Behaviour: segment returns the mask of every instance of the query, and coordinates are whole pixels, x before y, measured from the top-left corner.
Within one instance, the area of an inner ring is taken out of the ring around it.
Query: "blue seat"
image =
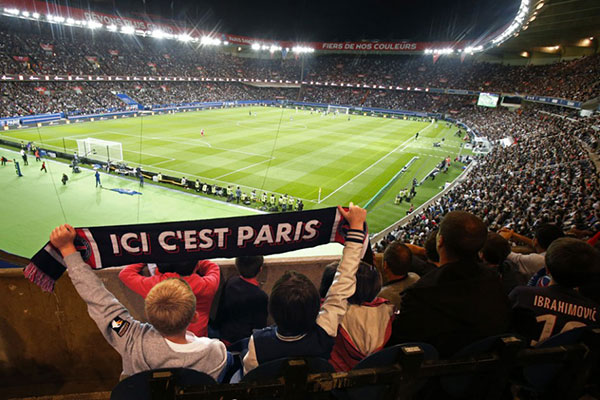
[[[321,358],[309,357],[293,357],[289,358],[283,358],[271,361],[260,365],[246,374],[241,380],[243,382],[247,382],[276,379],[280,377],[284,374],[289,362],[293,360],[297,360],[301,359],[305,361],[308,369],[308,373],[323,373],[334,372],[334,370],[327,360]]]
[[[432,345],[425,343],[413,342],[395,345],[384,349],[370,355],[358,363],[352,370],[387,367],[402,363],[402,359],[412,352],[422,352],[423,357],[421,361],[434,360],[438,360],[438,352]],[[384,398],[388,389],[388,385],[371,385],[366,387],[344,390],[338,390],[334,391],[334,395],[339,399],[352,400],[366,399],[373,400]],[[424,382],[415,386],[411,389],[414,392],[418,391]]]
[[[190,369],[182,368],[167,368],[163,369],[144,371],[128,377],[117,384],[111,393],[111,400],[147,400],[152,398],[152,392],[157,393],[157,392],[168,393],[174,390],[172,385],[184,386],[201,385],[215,385],[217,382],[210,376],[202,372]]]
[[[543,364],[528,366],[523,369],[523,375],[528,389],[539,393],[546,392],[548,388],[565,366],[565,363],[547,363]],[[586,327],[581,327],[559,334],[553,336],[535,346],[534,349],[540,349],[559,346],[574,344],[578,343],[588,328]]]
[[[395,345],[381,350],[370,355],[358,363],[352,370],[371,368],[390,366],[396,364],[404,354],[403,348],[412,347],[419,347],[424,353],[424,360],[434,360],[438,359],[438,352],[432,345],[425,343],[413,342]]]
[[[442,390],[447,394],[455,398],[459,398],[472,397],[479,390],[487,386],[491,378],[489,374],[474,372],[469,374],[441,377],[440,382]],[[450,360],[466,359],[493,352],[503,338],[513,337],[515,335],[509,334],[502,334],[489,337],[483,339],[466,346],[453,355]]]

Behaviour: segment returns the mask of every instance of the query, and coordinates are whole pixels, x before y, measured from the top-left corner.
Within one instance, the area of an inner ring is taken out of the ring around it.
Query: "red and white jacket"
[[[377,297],[371,302],[358,305],[350,305],[339,327],[332,353],[329,361],[336,371],[349,371],[365,357],[382,349],[390,338],[395,309],[394,305],[384,298]]]

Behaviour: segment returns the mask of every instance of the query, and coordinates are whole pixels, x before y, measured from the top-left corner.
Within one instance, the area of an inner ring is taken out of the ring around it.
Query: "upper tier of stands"
[[[290,53],[284,60],[278,52],[269,59],[238,57],[218,49],[174,41],[164,41],[148,38],[62,27],[28,21],[0,19],[0,72],[6,74],[67,74],[122,75],[265,79],[313,82],[330,82],[409,87],[447,88],[542,95],[581,101],[600,96],[600,82],[597,78],[600,71],[600,54],[550,65],[530,66],[514,66],[486,63],[477,63],[467,58],[464,62],[454,57],[441,57],[434,63],[431,56],[349,55],[331,55],[296,57]],[[42,49],[42,45],[52,45],[52,51]]]

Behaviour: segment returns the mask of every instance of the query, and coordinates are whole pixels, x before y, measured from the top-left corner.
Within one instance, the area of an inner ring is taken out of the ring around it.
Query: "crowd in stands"
[[[68,225],[57,226],[49,240],[62,254],[71,280],[105,338],[122,355],[122,375],[127,376],[150,369],[182,367],[196,369],[209,375],[219,382],[235,382],[268,362],[288,357],[315,357],[328,360],[334,371],[349,371],[365,358],[391,345],[418,341],[433,345],[442,358],[450,357],[477,340],[509,332],[518,333],[533,347],[553,336],[573,329],[598,326],[598,285],[600,277],[600,251],[584,240],[565,236],[557,224],[545,224],[537,229],[533,240],[510,230],[488,231],[490,226],[473,213],[455,210],[446,214],[424,248],[396,240],[383,252],[361,258],[366,210],[351,204],[348,209],[338,209],[348,224],[342,259],[324,268],[319,290],[303,273],[288,270],[277,281],[269,295],[261,290],[257,277],[263,267],[263,256],[239,257],[235,261],[239,273],[221,284],[218,264],[208,261],[157,265],[148,277],[141,274],[145,264],[127,265],[118,276],[128,287],[145,298],[145,310],[149,325],[136,321],[104,286],[100,279],[82,259],[74,246],[75,230]],[[526,256],[512,252],[509,240],[521,241],[531,246],[532,255]],[[440,387],[428,385],[421,394],[426,398],[441,396]],[[218,304],[217,317],[210,320],[211,303]],[[545,277],[527,285],[527,280],[537,274]],[[215,297],[220,284],[224,289]],[[598,234],[590,241],[597,244]],[[268,325],[269,314],[274,325]]]
[[[445,213],[454,210],[467,210],[480,216],[493,229],[508,227],[526,235],[532,235],[536,227],[544,223],[555,223],[567,230],[572,229],[594,231],[600,230],[600,182],[597,169],[589,155],[591,147],[585,148],[581,141],[598,144],[598,133],[586,123],[537,112],[508,113],[497,109],[493,112],[471,113],[472,119],[467,115],[463,116],[464,120],[475,125],[479,120],[482,128],[491,138],[502,138],[509,132],[517,142],[507,147],[498,144],[488,155],[480,158],[468,177],[435,202],[414,216],[409,223],[392,233],[392,237],[422,245],[431,232],[436,230]]]
[[[368,356],[390,345],[414,341],[430,343],[446,358],[478,339],[506,332],[517,332],[534,345],[571,328],[597,326],[599,266],[598,235],[600,228],[600,177],[589,152],[598,151],[598,115],[584,120],[560,108],[485,109],[473,107],[475,97],[332,87],[268,88],[228,82],[79,82],[59,83],[4,83],[0,97],[1,117],[48,112],[85,113],[126,108],[116,95],[123,92],[146,107],[227,100],[283,99],[448,113],[497,144],[488,155],[479,156],[465,179],[375,245],[375,257],[360,260],[366,211],[356,206],[338,210],[349,224],[342,259],[324,269],[319,290],[303,273],[287,271],[267,295],[256,280],[264,261],[262,257],[239,257],[235,262],[240,275],[221,283],[218,264],[210,261],[158,265],[148,276],[142,274],[145,264],[128,265],[119,275],[126,286],[143,297],[148,325],[134,319],[83,261],[73,243],[75,231],[66,224],[52,231],[50,240],[64,258],[70,278],[105,338],[122,355],[124,375],[165,367],[188,367],[204,372],[221,382],[247,373],[265,363],[282,357],[307,356],[326,358],[336,371],[348,371]],[[214,49],[192,49],[186,44],[103,34],[76,31],[60,32],[58,27],[36,26],[33,33],[26,32],[30,22],[8,22],[2,18],[0,22],[0,73],[21,72],[120,75],[154,75],[334,81],[404,85],[534,93],[583,100],[600,95],[598,55],[548,66],[516,67],[440,58],[436,63],[423,57],[372,56],[322,56],[309,59],[255,59],[236,57]],[[238,344],[245,350],[236,362],[227,350]],[[184,182],[180,185],[205,191],[203,183]],[[239,203],[241,196],[231,187],[224,193]],[[502,146],[498,140],[509,137],[515,144]],[[215,318],[209,318],[213,303],[218,305]],[[555,322],[550,328],[539,322],[551,319]],[[13,56],[28,57],[28,61],[17,61]],[[48,52],[40,44],[53,46]],[[552,300],[564,305],[552,307]]]
[[[434,63],[430,56],[350,55],[326,55],[296,58],[291,52],[283,60],[279,52],[268,58],[238,57],[220,49],[173,41],[159,41],[154,39],[77,29],[2,18],[0,22],[0,72],[8,74],[24,73],[47,74],[134,76],[160,76],[263,79],[315,82],[339,82],[385,86],[449,88],[552,96],[581,101],[596,97],[600,94],[600,83],[596,78],[600,72],[600,54],[542,66],[514,66],[486,63],[477,63],[469,59],[461,62],[458,58],[442,57]],[[362,99],[361,93],[344,94],[342,100],[350,98],[353,104]],[[377,95],[384,96],[386,92],[382,91]]]

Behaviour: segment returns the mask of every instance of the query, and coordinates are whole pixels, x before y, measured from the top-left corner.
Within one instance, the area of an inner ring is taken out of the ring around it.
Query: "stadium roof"
[[[594,45],[589,37],[600,38],[600,0],[545,0],[537,15],[530,17],[529,24],[524,24],[528,29],[521,30],[518,36],[506,41],[498,50],[505,51],[522,51],[547,46],[568,46],[589,47]]]
[[[330,0],[322,2],[298,1],[293,2],[264,0],[201,0],[72,0],[67,3],[73,7],[90,8],[110,13],[137,14],[146,13],[154,19],[158,16],[181,21],[201,29],[282,41],[353,41],[367,39],[389,40],[446,41],[477,40],[507,24],[515,15],[521,0],[406,0],[402,1],[384,0]]]

